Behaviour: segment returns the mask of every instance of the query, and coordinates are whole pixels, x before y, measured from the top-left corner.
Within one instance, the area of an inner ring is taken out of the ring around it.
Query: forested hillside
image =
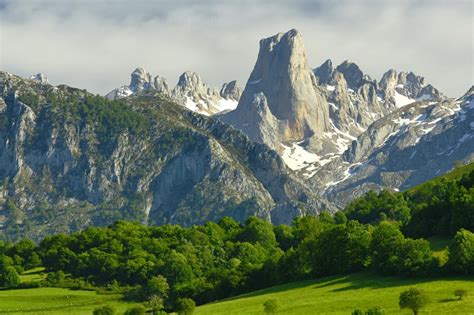
[[[328,275],[345,274],[369,269],[378,274],[411,277],[474,273],[474,234],[472,215],[473,179],[474,173],[470,165],[460,177],[438,179],[417,189],[403,193],[382,192],[378,194],[370,193],[349,205],[345,211],[332,216],[326,212],[317,217],[311,216],[296,218],[291,225],[274,226],[264,220],[251,217],[243,225],[230,218],[187,228],[176,225],[151,227],[129,222],[118,222],[105,228],[92,228],[70,235],[60,234],[46,237],[38,246],[26,239],[14,244],[2,242],[0,246],[2,275],[0,285],[14,287],[18,285],[15,274],[36,266],[44,266],[49,273],[46,282],[33,284],[81,288],[102,287],[106,290],[124,292],[129,299],[145,301],[158,297],[166,310],[176,309],[185,297],[199,304],[276,284]],[[427,240],[408,237],[414,233],[411,227],[417,227],[423,236],[444,235],[454,236],[447,261],[435,257]],[[425,220],[420,211],[431,211],[432,207],[441,210],[444,225],[439,229],[432,229],[431,223]],[[461,211],[466,220],[454,220],[459,214],[452,209]],[[444,187],[451,187],[450,193],[440,194]]]

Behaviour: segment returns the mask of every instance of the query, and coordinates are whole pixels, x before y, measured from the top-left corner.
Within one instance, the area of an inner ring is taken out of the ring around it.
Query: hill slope
[[[279,304],[279,314],[296,314],[301,315],[308,314],[349,314],[357,308],[364,310],[376,306],[382,307],[386,314],[412,314],[406,310],[400,310],[398,303],[399,293],[411,287],[424,289],[431,299],[430,303],[420,314],[467,314],[474,309],[474,297],[469,297],[461,301],[456,300],[454,296],[454,290],[458,288],[464,288],[471,292],[474,291],[474,278],[418,279],[402,279],[398,278],[373,276],[368,274],[354,274],[347,276],[331,277],[315,280],[291,283],[258,291],[220,302],[207,304],[196,309],[196,315],[203,314],[209,315],[216,314],[263,314],[263,303],[269,299],[276,299]]]

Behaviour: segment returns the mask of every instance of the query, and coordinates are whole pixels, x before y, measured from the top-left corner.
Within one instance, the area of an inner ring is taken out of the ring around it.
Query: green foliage
[[[346,215],[341,211],[339,211],[335,213],[334,218],[334,222],[337,224],[346,224],[348,220]]]
[[[63,283],[65,279],[65,275],[63,271],[61,270],[57,270],[59,271],[48,273],[46,280],[50,285],[57,286],[61,286]]]
[[[19,100],[23,103],[27,105],[33,109],[37,108],[37,107],[39,103],[39,98],[38,94],[30,92],[25,92],[27,93],[21,93],[19,96]]]
[[[407,223],[410,218],[410,209],[403,195],[403,194],[396,193],[384,190],[378,194],[370,190],[364,197],[356,199],[347,206],[344,211],[348,219],[353,220],[357,220],[362,223],[373,223],[379,221],[382,217],[399,222],[403,224]]]
[[[278,303],[275,299],[272,299],[265,301],[263,305],[264,307],[264,312],[267,314],[276,314],[278,310]]]
[[[454,241],[449,248],[449,255],[448,266],[453,270],[460,273],[467,274],[474,274],[474,234],[467,230],[461,229],[455,234]]]
[[[346,225],[336,225],[325,231],[316,239],[308,243],[308,250],[311,255],[314,273],[324,275],[345,273],[360,270],[366,265],[369,255],[369,250],[371,239],[370,234],[364,226],[355,221],[351,221]]]
[[[126,310],[124,314],[125,315],[143,315],[147,312],[146,311],[145,307],[141,305],[136,305],[138,306],[135,306]]]
[[[94,309],[93,314],[94,315],[114,315],[115,313],[115,309],[111,306],[107,305],[103,305],[105,306],[98,307]]]
[[[8,266],[1,270],[0,271],[0,287],[15,287],[19,285],[21,281],[19,275],[17,271],[14,267],[10,266]]]
[[[365,313],[360,309],[355,309],[352,313],[352,315],[365,315]]]
[[[453,236],[461,227],[474,232],[474,170],[454,179],[442,178],[427,183],[405,193],[412,211],[412,218],[404,229],[405,233],[410,236],[417,237],[430,237],[434,235],[445,236]]]
[[[166,278],[160,275],[156,276],[155,276],[148,280],[145,288],[147,296],[158,296],[163,298],[167,298],[169,290],[169,286],[167,282]]]
[[[454,295],[460,299],[458,300],[462,300],[463,298],[468,296],[469,294],[468,290],[466,289],[457,289],[454,291]]]
[[[183,299],[178,299],[176,303],[176,310],[179,315],[190,315],[194,313],[195,307],[195,303],[192,299],[188,298],[181,298]]]
[[[413,311],[414,315],[418,314],[420,310],[428,304],[428,297],[424,291],[419,289],[414,288],[410,288],[410,289],[405,291],[400,294],[399,301],[399,305],[401,309],[409,309]]]
[[[395,225],[387,222],[383,222],[374,229],[372,236],[372,265],[376,270],[386,274],[415,275],[421,275],[429,273],[433,264],[433,257],[427,241],[423,240],[419,240],[405,239],[403,235]]]
[[[276,245],[276,241],[275,234],[273,230],[273,226],[268,222],[259,219],[255,217],[250,217],[246,222],[245,227],[239,235],[237,239],[242,242],[248,242],[254,244],[260,243],[263,247],[273,247]]]
[[[164,300],[161,296],[155,295],[151,295],[146,302],[146,305],[151,308],[152,314],[157,314],[163,310],[164,306]]]

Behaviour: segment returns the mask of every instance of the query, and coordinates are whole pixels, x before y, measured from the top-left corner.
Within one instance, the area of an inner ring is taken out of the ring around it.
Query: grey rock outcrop
[[[130,84],[113,90],[105,96],[109,99],[119,99],[134,95],[139,95],[148,92],[156,93],[170,98],[174,101],[190,110],[209,116],[221,112],[235,109],[241,94],[241,90],[238,86],[236,81],[232,81],[223,85],[220,92],[218,89],[208,87],[197,73],[189,71],[183,73],[179,78],[176,86],[171,89],[166,80],[160,76],[153,77],[142,68],[138,68],[132,72]]]
[[[321,168],[316,174],[314,185],[331,200],[337,200],[341,206],[370,189],[379,190],[385,188],[403,190],[445,173],[452,169],[456,162],[470,163],[474,161],[474,88],[471,88],[464,96],[458,99],[445,99],[437,101],[419,101],[401,108],[376,121],[352,143],[350,149],[346,151],[339,160],[335,160]]]
[[[48,78],[43,73],[40,73],[36,74],[32,75],[31,74],[30,79],[37,81],[41,83],[49,83],[48,80]]]
[[[236,80],[234,80],[227,83],[224,83],[220,91],[220,96],[226,99],[234,100],[238,101],[241,97],[242,91],[238,85]]]
[[[324,131],[330,129],[328,107],[321,93],[316,87],[316,80],[308,64],[301,34],[294,29],[286,33],[280,33],[274,36],[261,40],[257,61],[246,85],[236,110],[222,116],[222,120],[231,124],[245,132],[252,140],[269,145],[273,149],[280,150],[280,143],[287,141],[300,141],[315,134],[322,135]]]
[[[325,85],[330,83],[331,82],[334,70],[331,59],[327,59],[320,67],[314,69],[314,73],[316,77],[318,80],[318,84],[321,85]]]

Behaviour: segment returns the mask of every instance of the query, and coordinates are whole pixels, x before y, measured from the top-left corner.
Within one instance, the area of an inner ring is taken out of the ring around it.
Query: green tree
[[[370,191],[364,196],[353,201],[346,207],[344,211],[348,219],[353,220],[357,220],[360,222],[365,224],[370,223],[374,223],[380,220],[382,213],[384,214],[387,219],[400,222],[404,224],[408,222],[410,218],[410,209],[406,200],[405,199],[403,194],[383,190],[378,195],[375,191]]]
[[[264,312],[267,314],[276,314],[276,313],[278,310],[278,302],[274,299],[270,299],[266,301],[265,301],[263,305],[264,307]]]
[[[334,222],[337,224],[346,224],[348,220],[346,215],[341,211],[339,211],[335,213],[334,218]]]
[[[93,312],[93,315],[114,315],[115,313],[115,309],[111,306],[107,305],[103,305],[105,306],[96,307]]]
[[[428,297],[425,292],[419,289],[414,288],[410,288],[400,294],[399,301],[399,305],[401,309],[408,309],[412,310],[414,315],[418,315],[420,310],[427,305],[428,301]]]
[[[374,230],[372,234],[372,241],[371,245],[372,255],[372,265],[376,270],[386,274],[396,274],[399,269],[399,251],[404,241],[403,235],[396,226],[388,222],[381,222]]]
[[[156,276],[155,276],[148,280],[145,288],[147,296],[151,296],[156,295],[161,297],[164,299],[166,299],[168,295],[169,287],[166,278],[160,275]]]
[[[195,303],[192,299],[188,298],[180,298],[182,299],[178,299],[176,303],[176,310],[179,315],[190,315],[194,313],[195,307]]]
[[[15,268],[11,266],[7,266],[2,270],[0,270],[0,286],[5,287],[15,287],[21,283],[20,278]]]
[[[132,307],[126,310],[124,314],[127,315],[143,315],[147,312],[146,311],[145,307],[141,305],[137,305],[137,306]]]
[[[453,270],[460,273],[469,274],[474,274],[474,234],[464,229],[460,229],[455,235],[453,244],[449,248],[449,257],[448,264],[451,268]]]
[[[64,272],[61,270],[59,270],[55,272],[51,272],[47,274],[46,281],[53,285],[60,285],[64,282],[65,276]]]
[[[314,241],[314,246],[309,245],[308,251],[310,252],[314,271],[318,274],[333,274],[351,272],[362,269],[368,260],[369,251],[371,240],[370,234],[364,226],[356,221],[351,221],[344,225],[335,225],[321,234],[319,238]]]
[[[146,305],[151,308],[152,314],[158,314],[158,312],[162,311],[164,307],[164,300],[162,296],[156,295],[152,295],[148,297],[148,298]]]
[[[294,241],[293,228],[290,226],[282,224],[274,227],[274,231],[277,242],[278,243],[280,248],[286,251],[287,250],[294,245]]]
[[[242,242],[248,242],[252,244],[260,243],[263,247],[268,248],[272,248],[276,246],[276,238],[271,223],[255,217],[250,217],[246,222],[246,223],[238,237],[238,240]]]

